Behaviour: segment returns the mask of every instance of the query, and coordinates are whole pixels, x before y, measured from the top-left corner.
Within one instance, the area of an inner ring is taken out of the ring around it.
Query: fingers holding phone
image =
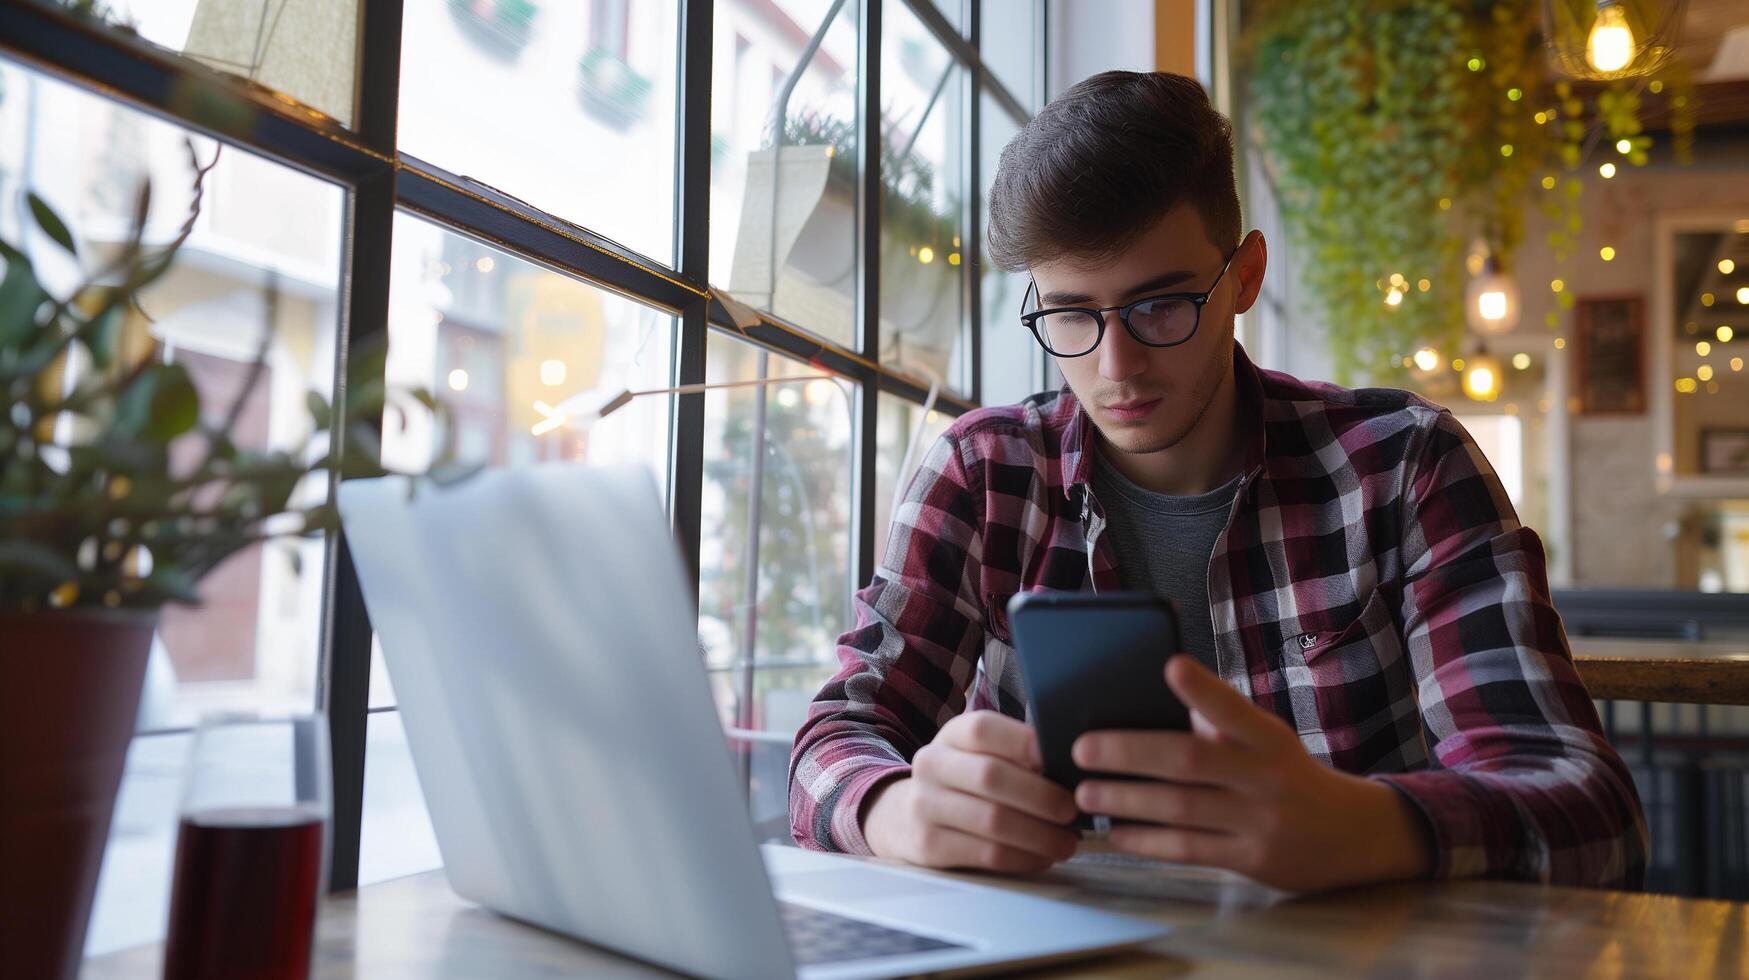
[[[1070,792],[1043,777],[1037,741],[1029,725],[993,711],[975,711],[952,718],[914,757],[912,774],[879,789],[864,818],[864,834],[876,854],[930,867],[961,867],[1014,872],[1040,871],[1073,854],[1079,837],[1067,827],[1077,812]]]

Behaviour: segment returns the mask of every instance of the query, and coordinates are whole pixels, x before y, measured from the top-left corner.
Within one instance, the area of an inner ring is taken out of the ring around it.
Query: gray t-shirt
[[[1152,592],[1175,601],[1180,614],[1181,637],[1184,649],[1213,671],[1217,667],[1209,608],[1207,583],[1208,563],[1216,542],[1225,528],[1239,482],[1238,477],[1211,492],[1193,496],[1172,496],[1142,488],[1119,471],[1102,453],[1096,452],[1092,491],[1106,514],[1107,526],[1102,534],[1108,536],[1117,556],[1119,576],[1125,589]]]

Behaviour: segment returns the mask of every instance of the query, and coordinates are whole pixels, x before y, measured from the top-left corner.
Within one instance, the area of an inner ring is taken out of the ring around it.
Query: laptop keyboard
[[[864,921],[781,901],[779,906],[794,958],[799,966],[952,949],[967,948],[962,945],[889,928]]]

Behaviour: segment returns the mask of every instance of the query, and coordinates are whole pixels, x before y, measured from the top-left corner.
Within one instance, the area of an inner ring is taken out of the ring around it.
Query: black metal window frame
[[[921,405],[928,395],[928,382],[882,364],[879,357],[880,157],[882,0],[861,0],[858,39],[858,261],[855,347],[837,345],[768,312],[752,327],[736,327],[730,312],[709,293],[710,111],[714,14],[711,0],[678,0],[679,28],[675,267],[659,264],[586,227],[587,215],[558,216],[399,152],[396,141],[403,19],[402,0],[360,0],[354,126],[345,128],[297,114],[267,92],[158,46],[38,0],[0,0],[0,56],[342,187],[347,192],[333,401],[344,404],[348,351],[386,330],[395,212],[405,210],[506,252],[667,311],[679,318],[672,372],[676,385],[705,381],[708,331],[721,330],[775,352],[829,369],[855,384],[852,460],[855,518],[851,531],[853,580],[866,583],[874,569],[877,401],[881,392]],[[335,533],[327,551],[317,685],[332,733],[333,827],[330,887],[338,891],[357,887],[369,715],[395,708],[368,708],[372,634],[344,536]],[[983,0],[959,0],[963,34],[931,0],[896,0],[905,4],[963,70],[961,87],[966,123],[960,135],[965,259],[962,341],[970,369],[970,391],[939,393],[936,408],[953,416],[977,407],[982,389],[981,179],[980,138],[985,94],[1019,125],[1044,94],[1048,0],[1034,3],[1033,85],[1022,102],[985,64],[980,53]],[[701,530],[705,413],[702,393],[674,398],[668,493],[671,521],[696,586]]]

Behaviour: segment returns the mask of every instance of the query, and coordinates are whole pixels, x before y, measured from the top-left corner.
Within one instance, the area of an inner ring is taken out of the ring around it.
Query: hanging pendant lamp
[[[1552,62],[1559,71],[1573,79],[1603,80],[1652,74],[1665,66],[1672,59],[1681,39],[1687,0],[1544,0],[1544,34]]]

